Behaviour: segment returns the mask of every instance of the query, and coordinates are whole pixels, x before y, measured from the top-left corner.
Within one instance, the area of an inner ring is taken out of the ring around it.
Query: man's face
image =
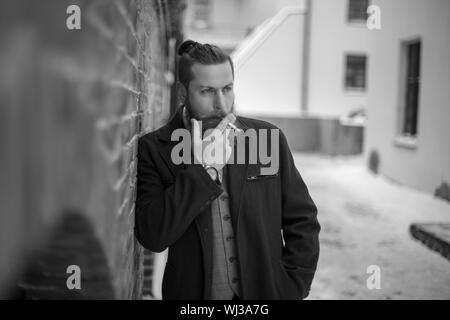
[[[216,127],[220,120],[232,111],[234,103],[233,76],[230,63],[228,61],[221,64],[211,65],[204,65],[196,63],[192,66],[192,71],[193,77],[189,84],[186,102],[187,108],[191,117],[202,121],[204,129]]]

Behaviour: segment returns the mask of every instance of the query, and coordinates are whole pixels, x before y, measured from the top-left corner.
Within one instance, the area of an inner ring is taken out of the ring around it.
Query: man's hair
[[[220,48],[218,46],[207,44],[203,44],[190,40],[186,40],[178,47],[179,61],[178,69],[179,81],[188,89],[189,81],[193,79],[192,69],[192,65],[196,63],[204,65],[211,65],[220,64],[229,61],[232,71],[233,77],[234,79],[234,66],[231,57]]]

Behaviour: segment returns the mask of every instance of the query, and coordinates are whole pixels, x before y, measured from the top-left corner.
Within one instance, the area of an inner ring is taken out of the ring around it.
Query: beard
[[[186,103],[187,110],[189,115],[189,118],[193,118],[197,120],[197,121],[201,121],[202,127],[202,137],[204,137],[206,130],[212,129],[216,128],[219,124],[228,114],[233,112],[234,106],[234,104],[229,113],[227,113],[224,111],[219,111],[214,114],[210,116],[201,118],[196,114],[192,112],[192,108],[190,104],[191,103]]]
[[[209,129],[213,129],[216,128],[226,115],[227,114],[225,114],[218,116],[214,116],[201,119],[202,123],[202,135],[204,135],[205,131]]]

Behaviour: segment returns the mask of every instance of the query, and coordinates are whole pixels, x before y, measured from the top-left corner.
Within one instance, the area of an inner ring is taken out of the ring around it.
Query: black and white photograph
[[[165,301],[179,301],[174,304],[163,304],[175,318],[269,318],[279,313],[281,299],[291,311],[314,300],[450,300],[450,0],[0,0],[0,204],[0,300],[146,300],[150,308]]]

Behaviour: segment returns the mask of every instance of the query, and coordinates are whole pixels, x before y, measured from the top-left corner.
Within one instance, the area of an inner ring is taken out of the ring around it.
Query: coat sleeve
[[[293,158],[284,135],[280,129],[280,172],[282,180],[282,224],[284,243],[282,261],[285,269],[292,281],[287,286],[288,295],[294,299],[304,299],[309,293],[310,288],[315,272],[319,255],[319,237],[320,227],[317,217],[317,209],[300,174],[296,168]]]
[[[173,184],[167,188],[164,187],[148,145],[147,141],[140,139],[138,144],[137,185],[135,208],[135,234],[138,241],[146,248],[154,252],[161,252],[171,245],[181,237],[200,212],[222,193],[222,189],[212,180],[200,164],[187,165],[179,171]]]

